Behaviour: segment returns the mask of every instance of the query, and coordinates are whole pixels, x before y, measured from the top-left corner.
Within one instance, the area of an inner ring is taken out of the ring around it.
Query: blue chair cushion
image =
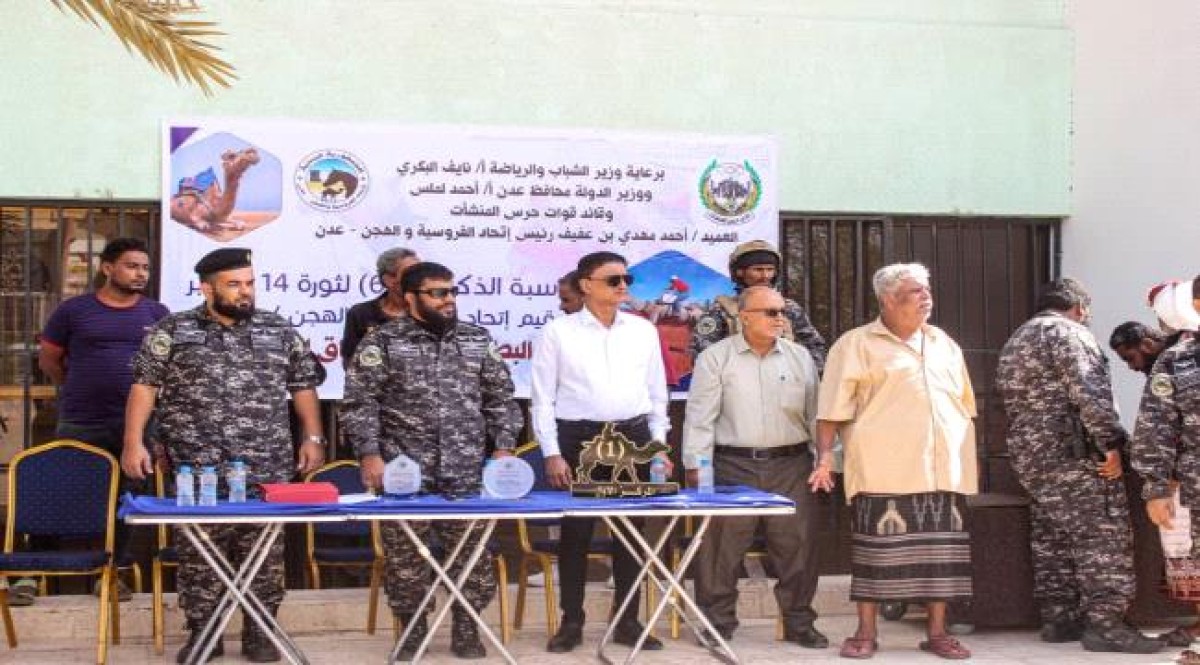
[[[369,524],[362,522],[316,522],[311,524],[316,536],[340,536],[369,537],[371,534],[371,528]]]
[[[315,547],[313,551],[313,558],[318,563],[357,563],[368,564],[374,561],[375,555],[374,550],[369,547]]]
[[[65,551],[63,552],[19,552],[0,554],[0,570],[8,572],[31,571],[60,571],[85,570],[99,568],[107,564],[110,559],[109,553],[102,551]]]
[[[176,548],[172,546],[159,549],[155,556],[164,563],[171,564],[178,563],[178,554]]]

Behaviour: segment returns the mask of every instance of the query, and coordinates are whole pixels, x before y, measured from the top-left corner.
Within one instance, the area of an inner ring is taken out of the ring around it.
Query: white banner
[[[777,242],[776,145],[772,138],[622,133],[606,131],[369,125],[230,118],[171,119],[164,124],[162,300],[172,311],[193,307],[201,301],[193,265],[203,254],[222,246],[253,249],[259,307],[279,312],[297,326],[330,372],[320,397],[340,399],[344,387],[340,343],[346,311],[354,304],[380,295],[382,288],[374,268],[378,253],[400,245],[453,269],[463,294],[458,298],[459,318],[488,327],[511,366],[518,396],[528,396],[528,366],[534,336],[557,312],[557,281],[586,253],[605,249],[625,256],[635,277],[632,308],[657,322],[676,390],[685,389],[692,365],[686,349],[691,324],[716,295],[732,291],[727,275],[728,255],[736,244],[757,238]]]

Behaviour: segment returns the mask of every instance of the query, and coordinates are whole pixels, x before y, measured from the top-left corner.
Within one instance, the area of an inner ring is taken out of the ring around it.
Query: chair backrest
[[[329,463],[309,473],[305,478],[305,482],[329,482],[337,487],[339,494],[353,494],[366,492],[366,488],[362,481],[360,465],[356,461],[342,460]],[[371,533],[370,524],[350,520],[350,522],[311,523],[311,528],[317,535],[367,536]]]
[[[23,451],[12,458],[9,469],[8,516],[4,551],[13,552],[16,534],[55,535],[66,537],[105,537],[105,549],[112,552],[113,534],[119,479],[119,467],[116,459],[105,450],[74,440],[57,440]]]
[[[516,449],[513,453],[530,465],[534,473],[535,482],[533,490],[550,490],[555,489],[550,486],[546,480],[544,458],[539,444],[536,441],[523,444]]]
[[[330,482],[336,486],[340,494],[366,493],[366,488],[362,482],[360,466],[356,461],[342,460],[327,464],[313,471],[305,478],[305,482]]]

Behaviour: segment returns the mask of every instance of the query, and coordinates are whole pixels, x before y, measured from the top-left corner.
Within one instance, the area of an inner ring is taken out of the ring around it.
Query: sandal
[[[1176,658],[1174,662],[1180,665],[1200,665],[1200,654],[1193,650],[1192,649],[1185,650]]]
[[[844,641],[839,653],[842,658],[855,659],[868,659],[873,657],[878,649],[878,642],[872,638],[847,637]]]
[[[971,657],[971,652],[955,638],[949,635],[941,635],[937,636],[931,636],[926,640],[919,643],[919,649],[923,651],[930,652],[944,659],[957,660],[963,660]]]
[[[1162,641],[1168,646],[1175,647],[1189,647],[1196,638],[1196,636],[1190,628],[1181,626],[1160,635],[1156,638]]]
[[[36,599],[38,585],[36,580],[29,578],[23,578],[18,580],[9,587],[8,596],[8,605],[16,607],[30,606],[34,604]]]

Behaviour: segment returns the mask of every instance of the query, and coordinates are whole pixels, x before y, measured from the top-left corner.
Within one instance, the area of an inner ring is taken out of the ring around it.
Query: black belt
[[[731,456],[762,460],[786,457],[795,457],[807,452],[807,444],[792,444],[777,447],[761,448],[721,445],[714,446],[715,452]]]
[[[617,421],[570,420],[559,420],[559,422],[571,425],[601,427],[606,424],[612,423],[618,429],[625,429],[637,427],[648,422],[648,417],[645,413],[625,420]]]

